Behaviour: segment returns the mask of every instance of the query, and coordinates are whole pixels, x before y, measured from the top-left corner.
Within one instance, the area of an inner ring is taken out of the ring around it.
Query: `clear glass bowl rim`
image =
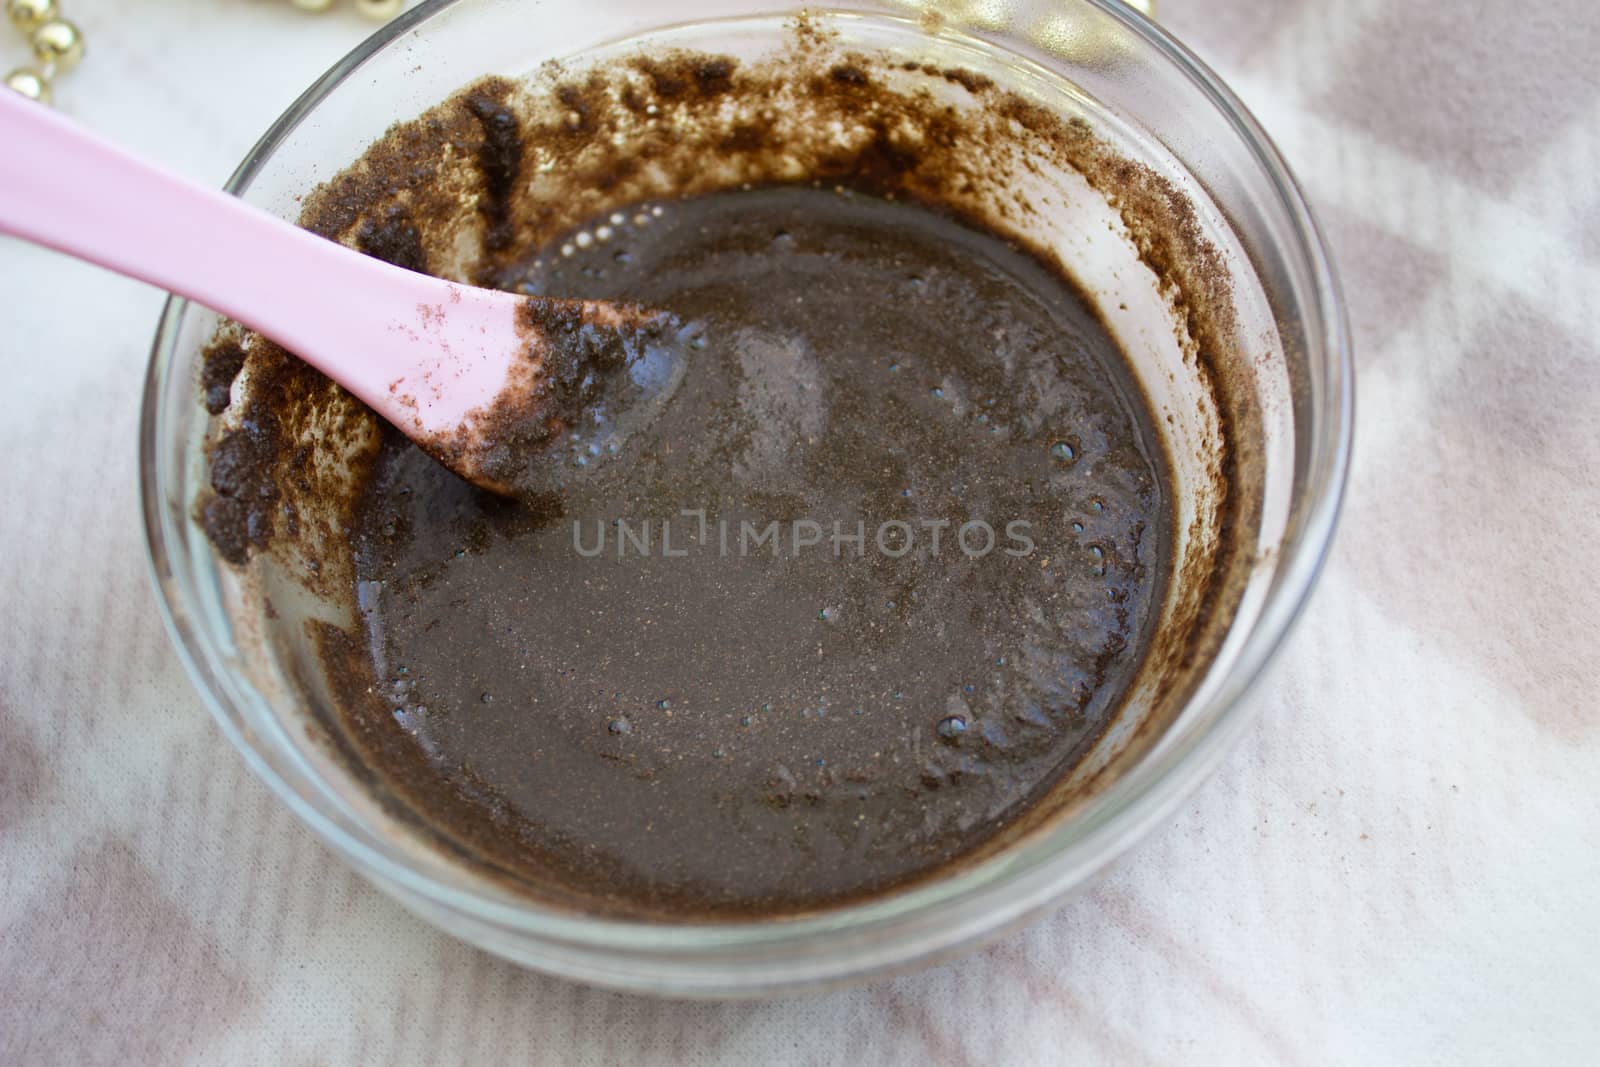
[[[1294,254],[1310,274],[1323,331],[1310,342],[1321,347],[1325,363],[1319,425],[1310,445],[1297,538],[1284,542],[1269,594],[1236,662],[1214,695],[1181,738],[1106,787],[1074,827],[1076,837],[1020,868],[1010,853],[899,894],[806,917],[768,922],[678,924],[584,917],[481,895],[444,884],[350,832],[307,800],[273,767],[241,725],[231,687],[222,683],[216,637],[194,623],[194,595],[172,557],[184,540],[163,500],[160,470],[160,407],[187,301],[171,296],[164,307],[146,378],[140,425],[139,468],[149,564],[160,611],[188,675],[224,732],[259,778],[322,840],[391,892],[538,942],[606,955],[668,958],[686,966],[781,962],[787,954],[831,954],[827,977],[905,965],[946,952],[1024,921],[1096,872],[1161,820],[1209,773],[1248,722],[1251,694],[1298,618],[1327,558],[1345,492],[1354,428],[1354,371],[1343,299],[1328,250],[1302,193],[1270,139],[1242,104],[1207,66],[1153,22],[1118,0],[1078,0],[1119,22],[1175,67],[1226,119],[1267,177],[1294,227]],[[253,146],[225,186],[231,194],[243,191],[285,138],[369,59],[448,9],[474,0],[426,0],[379,29],[309,87]],[[556,968],[582,978],[582,967]]]

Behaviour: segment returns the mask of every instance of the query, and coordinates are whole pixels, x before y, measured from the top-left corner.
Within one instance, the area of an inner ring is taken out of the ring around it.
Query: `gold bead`
[[[403,6],[403,0],[355,0],[355,7],[359,14],[376,21],[386,21],[398,14]]]
[[[32,46],[35,57],[41,63],[53,68],[55,74],[64,73],[73,69],[83,57],[85,47],[82,35],[73,23],[59,18],[40,25],[33,33]]]
[[[332,5],[335,0],[291,0],[294,6],[302,10],[314,12],[322,12],[328,10]]]
[[[6,77],[5,84],[8,89],[15,91],[30,99],[46,104],[50,103],[52,96],[50,82],[39,72],[26,68],[20,68],[10,72]]]
[[[6,0],[6,13],[12,25],[22,33],[30,33],[38,26],[57,17],[57,7],[56,0]]]

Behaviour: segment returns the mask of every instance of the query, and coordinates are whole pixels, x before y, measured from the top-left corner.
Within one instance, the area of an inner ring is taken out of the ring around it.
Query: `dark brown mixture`
[[[532,503],[513,504],[468,487],[396,434],[386,440],[356,521],[357,583],[382,706],[429,758],[399,772],[420,802],[443,787],[466,799],[446,835],[471,842],[494,823],[526,878],[642,910],[699,913],[799,910],[873,892],[928,873],[987,837],[1063,773],[1116,706],[1167,573],[1168,503],[1155,432],[1113,344],[1073,287],[1000,240],[920,208],[808,186],[737,192],[627,209],[559,240],[502,280],[529,293],[632,300],[673,312],[685,326],[682,347],[635,371],[666,384],[647,414],[598,408],[545,457],[556,489]]]
[[[1177,190],[1099,142],[1091,130],[973,72],[846,52],[802,18],[789,51],[757,64],[688,52],[639,56],[585,70],[553,66],[524,86],[489,78],[385,136],[361,160],[308,197],[302,225],[402,266],[540,294],[625,298],[675,315],[667,353],[628,362],[632,383],[540,456],[544,491],[515,502],[471,490],[290,354],[230,327],[208,351],[201,395],[220,421],[198,514],[224,558],[289,573],[319,596],[349,601],[357,626],[307,623],[310,653],[289,652],[315,730],[391,810],[470,863],[550,903],[611,914],[774,915],[860,898],[990,853],[1069,806],[1080,788],[1051,790],[1113,716],[1133,675],[1154,679],[1149,702],[1102,776],[1153,744],[1227,631],[1257,516],[1254,391],[1238,367],[1227,275]],[[1146,264],[1167,285],[1194,368],[1220,420],[1205,456],[1215,493],[1196,510],[1181,559],[1172,560],[1172,501],[1150,411],[1093,312],[1030,239],[1037,214],[1052,207],[1015,192],[1040,165],[1076,169],[1118,209]],[[1169,584],[1175,592],[1158,631],[1153,618]]]

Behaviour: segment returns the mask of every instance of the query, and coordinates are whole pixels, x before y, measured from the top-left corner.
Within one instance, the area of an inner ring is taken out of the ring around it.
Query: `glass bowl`
[[[206,479],[207,417],[197,398],[201,353],[218,321],[214,313],[175,298],[165,308],[149,367],[140,432],[142,496],[152,570],[164,616],[185,665],[224,731],[254,770],[321,839],[413,912],[470,942],[530,967],[605,987],[678,996],[747,997],[830,984],[924,964],[1017,926],[1087,879],[1167,815],[1212,767],[1248,722],[1249,699],[1304,604],[1328,551],[1343,490],[1352,434],[1352,368],[1341,298],[1324,243],[1294,181],[1261,129],[1217,78],[1160,28],[1117,0],[990,1],[940,5],[883,0],[841,0],[814,14],[855,45],[952,55],[1093,126],[1097,136],[1171,180],[1196,209],[1199,226],[1224,253],[1237,295],[1241,364],[1257,414],[1248,444],[1258,463],[1232,607],[1219,639],[1206,645],[1170,714],[1156,715],[1157,697],[1137,694],[1082,769],[1073,798],[972,861],[894,894],[811,914],[759,921],[694,923],[603,918],[543,904],[479,877],[396,825],[359,779],[307,738],[317,730],[293,671],[259,639],[263,620],[240,610],[237,582],[193,518]],[[666,7],[648,0],[431,0],[386,26],[313,85],[263,137],[227,184],[230,192],[291,219],[302,195],[346,166],[394,123],[413,118],[487,73],[522,79],[549,59],[602,50],[638,37],[699,46],[759,38],[782,24],[783,11],[737,0],[689,0]],[[1182,351],[1157,344],[1135,358],[1136,369],[1158,405],[1188,410]],[[1199,431],[1178,443],[1177,481],[1194,481],[1206,458]],[[1083,220],[1061,219],[1052,237],[1069,242]],[[1110,290],[1087,279],[1103,304]]]

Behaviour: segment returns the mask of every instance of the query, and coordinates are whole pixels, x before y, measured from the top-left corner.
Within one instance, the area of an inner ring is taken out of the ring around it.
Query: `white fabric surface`
[[[1165,0],[1161,16],[1234,83],[1286,152],[1321,214],[1342,263],[1360,355],[1358,453],[1342,535],[1328,572],[1246,740],[1173,818],[1092,888],[1022,933],[929,972],[845,992],[762,1004],[685,1005],[603,993],[521,971],[439,934],[378,895],[310,837],[248,772],[207,716],[161,630],[143,560],[134,453],[139,390],[161,294],[51,254],[0,238],[0,605],[0,1063],[41,1063],[942,1063],[1596,1063],[1600,1048],[1600,677],[1593,549],[1600,540],[1600,181],[1600,19],[1586,2],[1472,5],[1374,0]],[[349,12],[313,19],[266,0],[66,0],[90,41],[87,61],[58,87],[61,109],[140,152],[218,185],[272,118],[369,27]]]

